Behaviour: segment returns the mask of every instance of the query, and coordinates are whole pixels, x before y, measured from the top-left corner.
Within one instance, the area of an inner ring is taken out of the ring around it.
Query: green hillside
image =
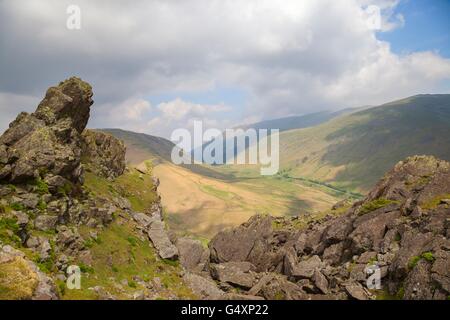
[[[443,159],[450,160],[450,95],[418,95],[412,97],[339,117],[314,127],[283,132],[280,136],[280,155],[282,167],[288,171],[291,176],[309,178],[322,181],[340,187],[353,190],[366,191],[394,164],[407,156],[419,154],[429,154]]]
[[[141,133],[132,132],[120,129],[101,129],[101,131],[108,133],[125,142],[127,149],[126,158],[128,163],[137,164],[150,159],[156,163],[166,160],[166,161],[170,161],[171,151],[174,146],[172,142],[166,139]]]

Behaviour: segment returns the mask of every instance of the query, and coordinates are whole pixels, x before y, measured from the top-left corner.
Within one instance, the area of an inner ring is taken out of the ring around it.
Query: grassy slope
[[[107,226],[100,229],[86,226],[78,226],[78,231],[83,238],[85,246],[90,249],[92,257],[92,265],[88,266],[79,261],[70,261],[70,264],[79,265],[82,271],[81,290],[70,290],[65,287],[65,282],[57,281],[62,299],[96,299],[100,297],[93,288],[99,286],[120,299],[131,299],[134,293],[141,291],[148,292],[153,299],[186,298],[196,298],[183,282],[181,275],[182,270],[178,263],[160,259],[147,237],[140,237],[133,219],[125,212],[119,210],[114,213],[114,222]],[[97,176],[90,172],[86,172],[84,188],[94,198],[101,203],[112,199],[120,195],[128,199],[132,206],[133,210],[144,212],[150,208],[157,198],[157,194],[153,190],[153,184],[151,175],[141,173],[136,170],[132,169],[112,182]],[[53,252],[46,261],[40,260],[39,255],[22,246],[16,235],[18,228],[16,220],[4,218],[0,216],[0,241],[6,244],[10,244],[24,252],[29,259],[35,262],[42,271],[54,276],[58,273],[55,264],[55,257]],[[29,293],[21,286],[19,291],[7,281],[12,275],[10,269],[18,263],[11,265],[0,265],[0,298],[28,297]],[[151,292],[139,283],[138,279],[145,282],[151,281],[155,278],[159,278],[162,287]],[[30,229],[31,234],[48,238],[51,244],[55,242],[56,232],[43,232]],[[12,208],[0,205],[0,214],[10,212]],[[31,281],[24,270],[21,274],[24,281]],[[90,235],[94,231],[98,236],[95,241]],[[69,229],[76,226],[68,225]]]
[[[390,168],[397,162],[408,156],[418,154],[431,154],[443,159],[450,160],[450,95],[420,95],[340,117],[315,127],[289,131],[280,134],[280,149],[282,167],[290,169],[290,174],[295,177],[304,177],[327,182],[340,187],[365,192]]]

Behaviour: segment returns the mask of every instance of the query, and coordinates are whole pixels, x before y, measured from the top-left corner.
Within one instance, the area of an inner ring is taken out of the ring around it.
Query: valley
[[[174,230],[180,233],[187,232],[201,238],[208,238],[224,228],[236,226],[244,222],[257,213],[281,216],[291,216],[313,211],[317,212],[329,209],[333,204],[342,199],[342,195],[335,194],[330,190],[322,190],[318,187],[310,186],[301,181],[286,180],[276,177],[239,177],[227,180],[218,179],[193,172],[185,168],[168,163],[162,163],[154,166],[153,173],[160,181],[159,190],[169,226]]]

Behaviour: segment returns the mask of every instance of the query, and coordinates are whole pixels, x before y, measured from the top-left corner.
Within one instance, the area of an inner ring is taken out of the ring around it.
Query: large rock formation
[[[12,298],[23,299],[57,299],[58,295],[52,279],[39,270],[38,264],[45,265],[48,273],[57,269],[63,273],[69,261],[91,262],[90,253],[85,241],[78,232],[76,225],[82,224],[93,227],[102,227],[112,222],[114,213],[119,209],[113,204],[82,189],[84,167],[92,170],[99,176],[114,178],[123,173],[125,168],[125,149],[122,142],[106,134],[84,130],[88,121],[93,92],[90,85],[78,78],[73,77],[48,90],[44,98],[32,114],[22,113],[13,121],[0,139],[0,286],[5,289]],[[4,244],[14,244],[28,248],[33,255],[33,263],[22,252]],[[23,282],[18,286],[14,283],[14,279]],[[119,206],[125,201],[117,201]]]
[[[81,156],[81,134],[87,123],[91,106],[93,102],[92,97],[93,93],[90,85],[78,78],[73,77],[61,83],[57,86],[48,89],[44,99],[40,102],[35,113],[31,114],[21,112],[0,138],[0,179],[15,183],[54,176],[58,176],[74,183],[79,183],[82,176],[82,168],[80,164]]]
[[[113,179],[123,174],[125,167],[125,156],[126,150],[123,142],[104,132],[93,130],[85,130],[82,135],[82,151],[84,163],[88,169],[103,177],[110,179]]]
[[[233,286],[251,296],[256,295],[271,299],[369,299],[379,297],[414,299],[447,299],[450,292],[450,244],[449,237],[450,201],[450,163],[427,156],[415,156],[398,163],[377,185],[364,200],[356,203],[344,213],[326,217],[320,221],[311,221],[306,228],[297,227],[299,217],[288,219],[277,219],[266,216],[255,216],[247,223],[234,229],[221,232],[210,241],[211,261],[211,275],[220,282],[222,287],[231,290]],[[374,272],[379,272],[381,283],[379,290],[368,290],[367,279]],[[236,263],[248,263],[256,267],[258,272],[250,271],[244,272],[236,268]],[[250,289],[251,278],[258,282]]]

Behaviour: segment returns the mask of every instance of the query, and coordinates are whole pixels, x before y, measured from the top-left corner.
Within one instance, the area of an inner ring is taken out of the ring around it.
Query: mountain
[[[290,176],[299,177],[304,177],[320,181],[351,190],[368,191],[382,175],[397,162],[406,157],[418,154],[428,154],[450,161],[450,95],[442,95],[418,95],[338,117],[314,127],[283,132],[280,136],[280,154],[282,167],[288,171]]]
[[[164,161],[170,161],[171,157],[171,152],[175,145],[170,141],[166,139],[146,134],[133,132],[120,129],[108,129],[99,129],[102,131],[110,134],[124,142],[127,148],[126,157],[127,162],[136,165],[146,160],[152,160],[156,163]]]
[[[125,167],[125,143],[101,131],[85,129],[89,117],[93,93],[90,85],[78,78],[72,77],[49,89],[34,113],[20,113],[0,138],[0,300],[113,299],[188,299],[196,297],[181,275],[182,269],[178,262],[178,249],[171,241],[165,227],[160,199],[157,193],[158,181],[146,171]],[[77,281],[66,281],[66,276],[76,276],[77,269],[81,278],[77,289]]]
[[[253,129],[257,130],[264,129],[268,130],[273,129],[277,129],[281,132],[296,129],[311,127],[315,126],[328,121],[341,115],[348,114],[364,108],[366,107],[359,108],[349,108],[337,111],[324,111],[303,115],[286,117],[258,122],[253,124],[236,126],[234,129],[241,129],[245,130],[249,129]],[[226,154],[226,143],[234,143],[234,140],[225,140],[225,133],[223,133],[225,142],[223,150],[223,164],[237,153],[237,147],[235,146],[233,155]],[[210,141],[205,143],[201,147],[203,151],[212,142]],[[246,147],[248,147],[250,142],[247,139],[246,143]],[[195,149],[191,153],[194,158],[195,156]]]
[[[344,109],[337,111],[325,111],[308,114],[304,115],[279,118],[277,119],[267,120],[251,124],[250,125],[238,126],[239,128],[246,129],[252,128],[257,130],[262,129],[279,129],[280,132],[285,131],[310,127],[316,126],[320,124],[342,115],[351,113],[367,107],[362,107],[360,108],[350,108]]]

